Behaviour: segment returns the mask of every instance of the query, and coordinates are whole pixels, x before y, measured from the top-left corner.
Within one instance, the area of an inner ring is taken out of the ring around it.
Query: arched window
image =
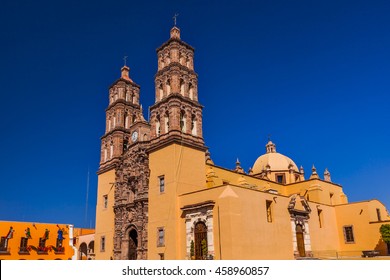
[[[166,82],[166,95],[169,95],[171,92],[170,80],[168,79]]]
[[[194,246],[195,252],[195,259],[199,260],[206,259],[208,254],[207,232],[207,228],[204,222],[199,222],[197,223],[196,223],[194,232],[195,236],[194,235],[195,242]]]
[[[180,82],[180,93],[183,97],[185,94],[185,85],[184,80],[181,79]]]
[[[165,133],[168,133],[169,131],[169,113],[167,112],[164,117],[164,129]]]
[[[192,101],[194,97],[194,88],[191,82],[189,85],[189,97]]]
[[[158,88],[159,94],[159,100],[162,100],[163,98],[163,87],[161,83],[160,83]]]
[[[129,126],[129,122],[128,124],[129,120],[129,117],[127,112],[125,112],[125,128],[128,128]]]
[[[156,136],[159,137],[160,135],[161,130],[159,129],[161,129],[160,126],[160,118],[161,117],[157,116],[156,121]]]
[[[104,162],[107,161],[108,154],[107,156],[108,153],[107,150],[107,146],[105,146],[104,151]]]
[[[110,148],[110,159],[112,159],[113,158],[114,148],[113,144],[111,141]]]
[[[186,116],[184,111],[181,111],[180,116],[180,127],[181,131],[185,133],[186,131]]]
[[[191,122],[191,131],[192,135],[197,136],[197,123],[196,116],[194,115],[192,115]]]

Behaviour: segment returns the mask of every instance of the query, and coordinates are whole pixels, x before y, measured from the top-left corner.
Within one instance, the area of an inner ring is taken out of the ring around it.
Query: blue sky
[[[2,159],[0,163],[1,188],[0,205],[0,220],[70,223],[82,227],[94,226],[100,141],[105,129],[105,109],[108,103],[108,87],[119,77],[124,55],[128,56],[132,79],[141,86],[141,102],[145,110],[154,103],[154,77],[157,67],[156,48],[168,39],[173,15],[179,13],[177,23],[183,40],[195,48],[195,70],[199,76],[199,100],[204,107],[203,120],[204,138],[216,165],[234,169],[237,157],[247,171],[259,156],[264,153],[268,134],[277,145],[277,151],[291,157],[298,166],[303,165],[308,178],[313,163],[321,177],[325,168],[330,170],[333,182],[342,184],[350,202],[377,198],[390,208],[389,182],[390,164],[389,104],[390,100],[390,3],[386,1],[270,1],[212,1],[208,0],[162,1],[56,1],[2,0],[0,7],[0,90],[2,107],[0,111]],[[89,174],[89,194],[86,203],[88,170]]]

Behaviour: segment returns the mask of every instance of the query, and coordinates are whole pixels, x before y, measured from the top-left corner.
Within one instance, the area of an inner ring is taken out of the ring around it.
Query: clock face
[[[138,137],[138,133],[139,132],[135,131],[132,133],[132,137],[131,138],[133,142],[137,141]]]

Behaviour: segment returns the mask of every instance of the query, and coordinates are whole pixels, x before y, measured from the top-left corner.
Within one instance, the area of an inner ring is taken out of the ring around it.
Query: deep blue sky
[[[183,40],[195,48],[195,69],[199,76],[199,100],[204,105],[203,124],[205,140],[215,164],[232,169],[238,156],[245,170],[252,166],[257,157],[264,153],[268,134],[277,145],[277,151],[286,155],[305,168],[307,178],[314,163],[321,177],[327,166],[334,182],[342,184],[350,202],[378,198],[390,208],[390,135],[389,131],[390,111],[390,1],[311,1],[246,0],[234,1],[186,0],[178,1],[56,1],[2,0],[0,4],[0,66],[1,120],[0,203],[0,220],[70,223],[79,226],[94,226],[100,139],[104,132],[105,112],[108,102],[108,87],[119,77],[124,55],[128,56],[132,79],[141,86],[141,101],[145,110],[154,102],[154,77],[157,67],[156,48],[168,39],[174,13],[180,13],[177,21]],[[86,218],[86,194],[88,168],[90,172],[88,210]]]

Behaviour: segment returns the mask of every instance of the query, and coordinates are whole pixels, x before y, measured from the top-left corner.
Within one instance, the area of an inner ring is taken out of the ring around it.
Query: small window
[[[272,215],[272,201],[267,200],[266,203],[266,208],[267,222],[272,223],[273,218]]]
[[[276,182],[281,184],[285,184],[285,178],[284,174],[275,174],[276,178]]]
[[[318,219],[319,223],[319,227],[322,228],[323,224],[323,211],[321,209],[317,209]]]
[[[329,195],[330,199],[330,205],[333,205],[333,199],[334,193],[330,193]]]
[[[100,242],[100,251],[103,252],[105,251],[105,236],[102,236]]]
[[[164,260],[165,258],[164,253],[159,253],[160,260]]]
[[[378,207],[376,210],[378,221],[381,221],[381,215],[380,210]]]
[[[164,176],[160,176],[158,177],[159,183],[159,187],[160,193],[164,193],[165,189],[165,180]]]
[[[160,247],[165,245],[165,233],[164,228],[158,228],[158,235],[157,246],[159,246]]]
[[[344,233],[345,243],[355,243],[353,230],[353,226],[344,226],[343,229]]]
[[[106,209],[108,206],[108,195],[104,195],[103,198],[103,207]]]

